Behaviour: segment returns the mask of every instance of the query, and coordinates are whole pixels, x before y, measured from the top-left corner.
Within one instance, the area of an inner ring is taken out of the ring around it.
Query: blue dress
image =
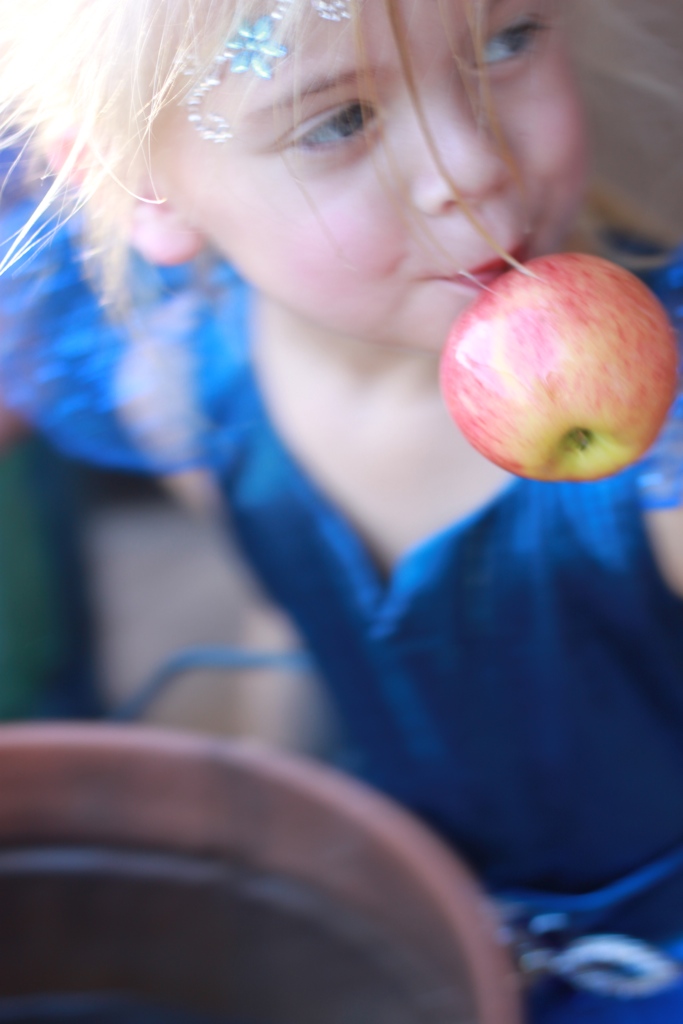
[[[643,466],[594,484],[548,484],[518,479],[487,505],[410,551],[386,580],[356,533],[286,449],[268,417],[249,358],[249,289],[224,266],[205,272],[199,285],[186,269],[165,274],[162,294],[123,329],[107,323],[82,276],[69,227],[35,258],[24,261],[0,282],[0,326],[4,343],[0,388],[71,453],[118,465],[161,469],[202,461],[214,468],[226,498],[226,520],[270,594],[290,612],[321,671],[346,729],[354,771],[419,815],[467,859],[492,894],[519,907],[523,919],[561,911],[568,934],[615,931],[667,946],[683,938],[683,605],[659,576],[642,524],[643,494],[651,504],[679,501],[681,467],[668,465],[677,437]],[[683,985],[672,986],[656,997],[628,1001],[578,992],[552,980],[537,988],[529,1006],[533,1020],[549,1024],[582,1021],[656,1024],[683,1018]],[[5,212],[4,223],[18,225],[27,213],[19,201]],[[159,385],[159,364],[176,384]],[[669,280],[653,283],[674,293]]]

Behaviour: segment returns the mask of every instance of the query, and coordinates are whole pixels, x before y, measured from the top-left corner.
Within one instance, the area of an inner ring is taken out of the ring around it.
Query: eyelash
[[[543,22],[536,18],[529,18],[512,25],[491,37],[484,49],[482,64],[496,64],[517,58],[529,52],[533,47],[538,37],[547,27]],[[507,47],[509,52],[502,56],[496,56],[492,59],[487,54],[491,47],[496,45]]]
[[[297,148],[308,150],[321,149],[345,143],[350,141],[364,133],[368,125],[375,118],[375,113],[368,105],[358,101],[354,101],[338,110],[299,137],[296,141]]]

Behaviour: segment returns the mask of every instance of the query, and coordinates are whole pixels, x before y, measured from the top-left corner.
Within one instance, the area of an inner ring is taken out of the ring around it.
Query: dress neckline
[[[407,549],[394,564],[389,573],[385,574],[379,569],[368,548],[345,514],[316,482],[282,438],[271,417],[251,354],[252,289],[244,283],[242,301],[238,303],[237,315],[239,319],[237,337],[244,339],[244,370],[252,423],[263,430],[286,468],[292,487],[300,499],[315,512],[314,518],[341,567],[353,578],[354,588],[367,615],[385,617],[404,605],[416,588],[424,586],[425,576],[436,571],[443,562],[442,549],[456,543],[458,538],[492,511],[511,500],[521,486],[530,483],[522,478],[514,478],[476,509],[424,538]]]

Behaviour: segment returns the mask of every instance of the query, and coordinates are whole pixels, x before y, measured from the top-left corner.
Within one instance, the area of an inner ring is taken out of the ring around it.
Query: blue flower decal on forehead
[[[227,42],[226,51],[233,51],[230,69],[232,73],[241,73],[252,71],[262,78],[270,79],[273,73],[272,62],[285,56],[288,51],[285,46],[270,41],[275,23],[272,16],[263,16],[252,25],[245,24],[239,30],[236,36]]]

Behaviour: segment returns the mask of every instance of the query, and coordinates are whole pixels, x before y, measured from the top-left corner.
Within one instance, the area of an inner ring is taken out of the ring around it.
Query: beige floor
[[[91,565],[91,583],[98,626],[101,673],[108,703],[113,707],[146,680],[162,662],[182,648],[203,644],[231,644],[251,649],[288,650],[300,645],[288,621],[263,598],[222,530],[207,517],[196,516],[172,500],[145,499],[100,505],[89,517],[86,542]],[[253,736],[290,749],[315,752],[326,744],[330,729],[330,713],[319,687],[310,677],[292,672],[259,670],[248,672],[200,671],[181,676],[147,714],[148,721],[226,735]]]

